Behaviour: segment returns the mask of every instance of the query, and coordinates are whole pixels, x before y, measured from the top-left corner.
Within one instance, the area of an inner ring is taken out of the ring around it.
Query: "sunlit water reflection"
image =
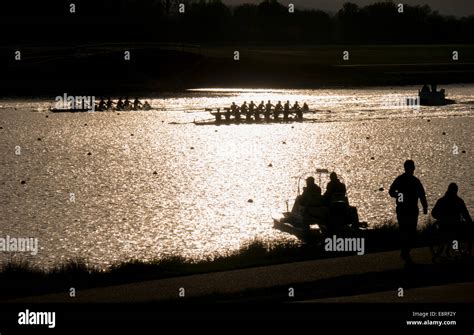
[[[416,88],[329,90],[227,90],[195,91],[182,94],[168,94],[151,101],[155,110],[145,112],[54,114],[47,112],[50,102],[32,100],[24,101],[0,100],[0,167],[0,236],[38,237],[41,249],[37,257],[0,252],[0,262],[19,256],[46,267],[70,258],[80,257],[93,264],[105,267],[115,262],[130,259],[149,260],[171,255],[179,255],[194,259],[232,252],[249,240],[258,239],[269,242],[294,241],[293,237],[272,228],[272,213],[284,210],[286,199],[292,201],[296,193],[297,176],[321,166],[339,172],[347,183],[350,200],[358,208],[361,219],[374,226],[393,218],[393,202],[386,193],[390,183],[400,172],[404,159],[413,158],[418,165],[417,174],[425,185],[431,207],[452,180],[459,183],[461,193],[470,209],[474,208],[472,139],[474,95],[472,86],[447,86],[447,93],[459,103],[451,106],[408,109],[390,107],[387,102],[416,95]],[[209,115],[201,110],[206,107],[222,107],[236,101],[287,100],[305,102],[318,112],[310,116],[319,122],[312,123],[212,126],[195,126],[191,121],[207,119]],[[453,154],[453,145],[459,147],[459,155]],[[15,146],[21,147],[21,155],[15,155]]]

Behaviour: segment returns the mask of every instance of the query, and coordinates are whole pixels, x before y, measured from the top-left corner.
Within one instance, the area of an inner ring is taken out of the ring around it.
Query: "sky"
[[[410,5],[421,5],[428,4],[432,9],[437,10],[444,15],[450,15],[463,16],[474,15],[474,0],[399,0],[394,0],[393,3],[402,3]],[[281,4],[292,3],[296,6],[301,6],[307,8],[311,8],[322,9],[320,10],[335,12],[341,8],[343,3],[348,2],[356,3],[361,6],[376,2],[383,2],[383,0],[377,1],[373,0],[297,0],[279,0]],[[234,5],[244,3],[260,3],[262,0],[221,0],[228,5]]]

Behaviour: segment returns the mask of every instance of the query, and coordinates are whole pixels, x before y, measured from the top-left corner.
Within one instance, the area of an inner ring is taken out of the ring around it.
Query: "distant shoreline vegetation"
[[[114,285],[206,273],[302,261],[356,255],[358,251],[326,251],[324,239],[319,245],[309,244],[298,245],[293,243],[270,244],[257,240],[247,243],[235,252],[224,256],[212,257],[199,261],[190,261],[180,257],[170,257],[148,262],[146,261],[134,260],[118,263],[105,270],[89,265],[82,259],[69,260],[49,270],[43,270],[25,261],[20,260],[8,262],[1,267],[0,274],[0,301],[25,296],[38,295],[57,292],[67,292],[71,286],[82,289]],[[369,253],[395,250],[399,249],[399,240],[398,227],[391,221],[386,224],[370,230],[370,234],[365,237],[365,253]],[[427,228],[419,232],[419,246],[427,246]]]
[[[53,97],[64,92],[81,96],[140,96],[164,92],[178,92],[191,88],[210,87],[285,88],[296,89],[350,87],[469,83],[473,82],[474,60],[474,15],[466,17],[445,16],[427,6],[403,6],[403,13],[394,2],[378,2],[364,7],[348,2],[336,13],[330,14],[320,10],[294,7],[272,0],[230,7],[217,0],[99,0],[76,4],[74,13],[69,13],[69,7],[55,2],[21,1],[7,1],[2,7],[0,15],[6,34],[3,40],[4,52],[0,54],[7,61],[0,64],[0,96],[17,96],[32,95]],[[17,29],[22,25],[34,25],[34,29]]]
[[[341,9],[333,14],[317,9],[309,9],[272,0],[262,1],[258,4],[243,4],[229,7],[219,0],[99,0],[88,3],[79,3],[75,5],[73,13],[67,5],[59,5],[55,2],[21,1],[7,1],[2,6],[0,17],[4,23],[12,25],[26,23],[37,17],[54,24],[36,24],[34,30],[9,30],[9,34],[5,38],[16,43],[28,40],[38,42],[49,38],[51,42],[56,42],[58,25],[62,25],[61,34],[75,33],[67,36],[70,41],[82,40],[87,41],[142,41],[212,43],[216,44],[229,43],[255,42],[271,44],[376,44],[380,43],[401,44],[433,44],[474,43],[474,15],[466,17],[447,16],[431,9],[428,5],[418,6],[403,5],[401,9],[398,3],[377,1],[370,5],[362,6],[349,2],[345,3]]]

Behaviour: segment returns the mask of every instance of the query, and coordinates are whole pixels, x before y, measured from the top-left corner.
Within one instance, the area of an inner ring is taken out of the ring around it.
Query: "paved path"
[[[467,283],[456,283],[445,285],[432,286],[409,289],[405,289],[403,297],[399,297],[396,290],[386,291],[361,295],[327,298],[301,301],[305,303],[472,303],[474,300],[474,282],[469,282]]]
[[[299,285],[312,287],[312,283],[321,282],[329,283],[334,279],[346,276],[357,277],[365,276],[369,273],[390,273],[394,271],[401,271],[403,265],[399,257],[399,251],[393,251],[360,256],[353,256],[292,263],[262,267],[173,278],[156,280],[83,290],[78,290],[75,298],[70,298],[68,292],[11,300],[17,302],[140,302],[163,301],[180,298],[180,289],[184,289],[185,298],[219,297],[233,297],[246,292],[262,290],[266,292],[278,288],[282,294],[288,294],[288,288]],[[428,248],[421,248],[412,251],[413,259],[420,264],[432,264]],[[284,293],[279,288],[286,288]]]

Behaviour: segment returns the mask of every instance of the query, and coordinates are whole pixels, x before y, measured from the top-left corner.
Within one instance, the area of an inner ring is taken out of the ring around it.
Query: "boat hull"
[[[442,106],[454,104],[456,103],[454,100],[450,99],[439,100],[421,99],[420,101],[420,105],[425,106]]]
[[[292,235],[303,241],[316,241],[324,236],[324,230],[322,226],[315,222],[310,222],[300,223],[288,212],[284,212],[281,217],[273,217],[274,224],[274,228],[281,231]]]
[[[54,113],[71,113],[86,112],[90,112],[94,111],[92,109],[82,108],[72,108],[68,109],[58,108],[51,108],[50,111]]]
[[[370,231],[367,222],[360,222],[350,225],[345,224],[341,226],[336,230],[332,229],[328,229],[328,227],[315,219],[313,220],[303,220],[299,217],[295,216],[290,212],[286,212],[278,217],[273,217],[274,229],[290,234],[305,242],[321,242],[327,237],[336,234],[343,236],[351,236],[363,234],[365,236]]]
[[[196,125],[232,125],[257,124],[279,124],[300,123],[305,122],[312,121],[312,119],[302,119],[300,120],[296,119],[282,120],[284,119],[279,120],[275,120],[271,119],[272,120],[242,120],[238,121],[234,120],[220,120],[222,121],[210,120],[196,121],[192,122]]]
[[[121,112],[142,111],[147,111],[152,110],[152,108],[138,109],[118,109],[114,108],[102,110],[103,109],[97,109],[91,110],[93,109],[77,108],[64,109],[60,108],[50,108],[50,111],[54,113],[70,113],[99,112],[115,112],[113,111]]]

